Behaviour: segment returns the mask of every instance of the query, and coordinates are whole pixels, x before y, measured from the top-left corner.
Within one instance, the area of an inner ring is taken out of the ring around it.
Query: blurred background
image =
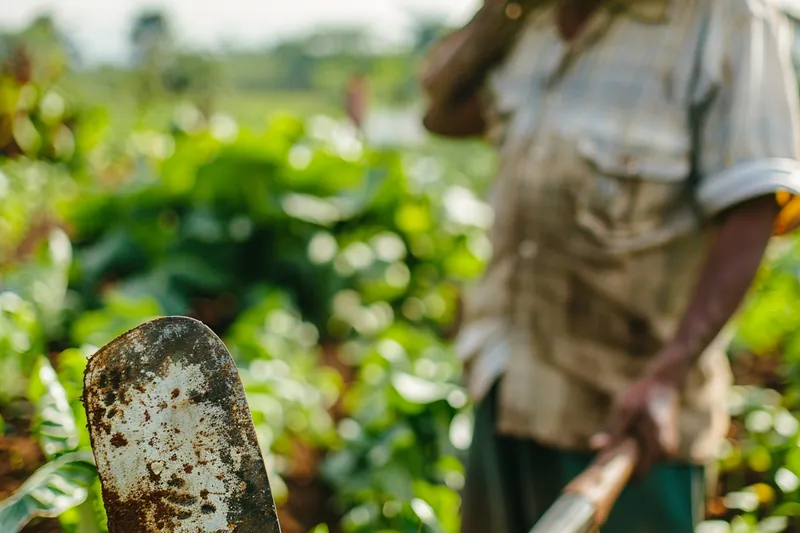
[[[468,18],[477,5],[470,0],[296,0],[285,2],[171,0],[158,3],[133,0],[26,0],[6,3],[0,11],[0,525],[2,531],[93,533],[106,531],[95,473],[82,455],[89,447],[80,395],[86,358],[112,338],[154,316],[180,314],[200,318],[223,338],[239,366],[268,466],[284,533],[458,532],[464,454],[472,435],[471,410],[448,339],[460,288],[479,276],[491,251],[486,235],[493,214],[483,201],[495,160],[480,141],[450,142],[426,136],[420,126],[421,97],[414,79],[421,56],[436,38]],[[729,402],[736,421],[719,461],[720,481],[708,508],[707,532],[764,533],[800,530],[800,248],[796,237],[775,242],[754,291],[735,325],[737,336],[729,351],[739,380]]]

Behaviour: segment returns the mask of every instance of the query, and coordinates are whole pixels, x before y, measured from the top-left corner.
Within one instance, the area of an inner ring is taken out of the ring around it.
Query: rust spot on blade
[[[110,533],[279,533],[280,529],[268,480],[241,383],[230,355],[220,340],[199,321],[183,317],[169,317],[149,322],[121,336],[100,350],[89,362],[84,381],[84,404],[88,415],[90,435],[102,486]]]

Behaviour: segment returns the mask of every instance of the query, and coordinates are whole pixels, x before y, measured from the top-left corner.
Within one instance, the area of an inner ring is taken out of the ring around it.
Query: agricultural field
[[[60,72],[37,78],[7,65],[0,81],[0,531],[95,533],[107,530],[80,397],[87,360],[100,346],[150,318],[184,314],[201,320],[223,339],[239,369],[285,532],[400,533],[457,533],[464,455],[472,436],[472,411],[448,337],[460,289],[480,275],[491,252],[486,233],[493,215],[483,201],[495,159],[481,142],[455,143],[425,138],[407,145],[373,144],[344,121],[337,92],[318,89],[232,90],[141,95],[136,72]],[[751,296],[736,323],[730,354],[739,382],[730,399],[735,423],[719,463],[719,483],[708,507],[710,532],[763,533],[800,530],[800,240],[794,237],[775,242]],[[413,109],[413,103],[386,97],[386,109]]]

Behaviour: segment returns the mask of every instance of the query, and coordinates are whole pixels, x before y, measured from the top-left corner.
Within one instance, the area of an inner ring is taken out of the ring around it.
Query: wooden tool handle
[[[580,495],[592,503],[596,508],[594,520],[597,526],[603,524],[620,494],[628,482],[636,466],[639,454],[638,445],[634,439],[626,439],[597,458],[590,467],[567,486],[564,493]]]
[[[539,520],[530,533],[583,533],[596,532],[605,521],[616,500],[630,478],[638,459],[638,447],[635,441],[631,439],[622,442],[609,450],[596,460],[566,488],[564,492]]]

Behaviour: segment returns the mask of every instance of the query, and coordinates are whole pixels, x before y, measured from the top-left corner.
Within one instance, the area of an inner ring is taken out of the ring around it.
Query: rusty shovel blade
[[[84,380],[84,400],[92,446],[100,478],[110,533],[281,533],[265,467],[240,379],[230,354],[219,338],[201,322],[186,317],[167,317],[148,322],[119,337],[98,351],[89,361]]]

